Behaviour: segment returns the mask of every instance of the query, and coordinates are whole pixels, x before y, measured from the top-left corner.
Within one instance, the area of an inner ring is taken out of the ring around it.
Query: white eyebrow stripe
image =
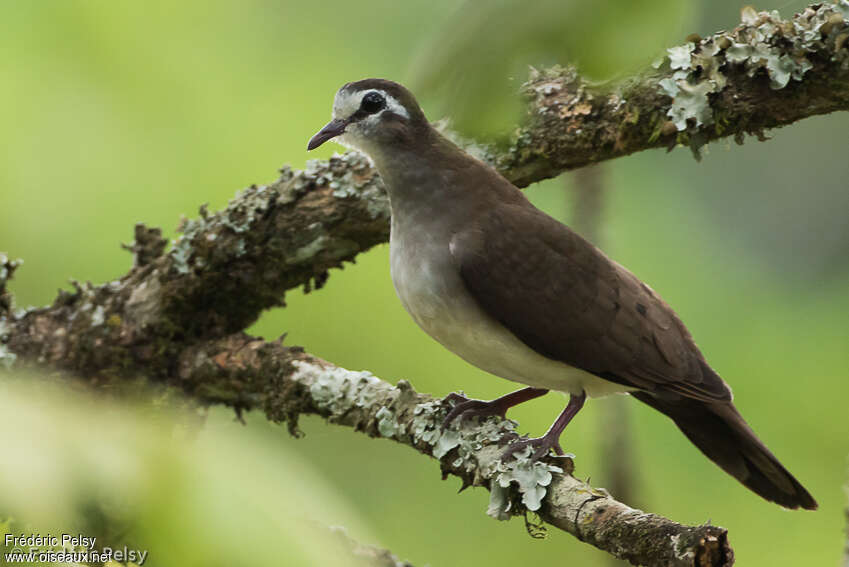
[[[349,93],[340,90],[334,102],[334,118],[346,118],[350,116],[360,108],[362,99],[367,93],[374,92],[380,94],[386,102],[386,109],[381,112],[388,110],[406,119],[409,119],[409,113],[406,108],[402,105],[393,97],[386,92],[380,89],[368,89],[368,90]]]
[[[366,92],[375,92],[381,94],[385,100],[387,109],[394,113],[403,117],[409,119],[409,114],[406,108],[401,105],[397,100],[383,90],[376,89],[372,89]],[[368,93],[364,93],[364,96]]]

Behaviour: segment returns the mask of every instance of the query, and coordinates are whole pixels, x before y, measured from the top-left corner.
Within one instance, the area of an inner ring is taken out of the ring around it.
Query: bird
[[[444,424],[472,416],[506,415],[507,409],[555,390],[569,395],[569,403],[542,437],[515,440],[503,454],[506,461],[528,446],[532,462],[554,452],[561,456],[560,435],[588,399],[616,393],[627,394],[666,415],[705,456],[762,498],[790,509],[817,509],[817,502],[756,435],[733,404],[731,389],[709,365],[678,315],[654,290],[571,229],[534,206],[519,189],[489,165],[466,152],[440,133],[427,119],[412,92],[391,80],[371,78],[343,84],[334,97],[331,121],[308,140],[308,152],[331,140],[366,154],[383,180],[390,202],[390,263],[392,282],[404,308],[425,332],[459,357],[493,375],[527,386],[488,402],[459,395]]]

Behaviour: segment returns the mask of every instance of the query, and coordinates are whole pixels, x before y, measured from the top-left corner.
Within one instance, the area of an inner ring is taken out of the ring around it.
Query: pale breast
[[[594,397],[628,390],[621,385],[597,377],[584,371],[540,355],[521,341],[507,329],[484,312],[469,294],[451,261],[447,242],[438,242],[418,230],[404,231],[404,238],[399,238],[393,225],[390,249],[391,273],[396,292],[406,310],[423,330],[444,346],[468,362],[486,371],[506,379],[536,387],[572,393],[583,391]]]

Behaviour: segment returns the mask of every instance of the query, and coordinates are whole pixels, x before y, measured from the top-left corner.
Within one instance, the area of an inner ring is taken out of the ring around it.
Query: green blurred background
[[[0,250],[26,261],[12,285],[19,306],[47,304],[70,277],[100,283],[126,272],[132,260],[118,245],[131,240],[136,221],[163,227],[171,236],[181,214],[193,217],[202,202],[219,209],[241,186],[274,181],[276,167],[332,154],[332,143],[308,157],[305,142],[329,117],[333,93],[342,83],[372,75],[408,81],[442,33],[457,28],[458,0],[282,2],[126,2],[2,0],[0,14]],[[845,157],[849,116],[838,114],[808,120],[776,132],[769,143],[712,144],[700,164],[686,150],[645,152],[604,166],[607,193],[601,232],[605,250],[662,294],[687,323],[709,360],[733,387],[739,408],[766,442],[821,503],[819,512],[791,514],[754,496],[700,455],[664,417],[633,402],[633,436],[638,467],[638,505],[685,523],[713,522],[728,527],[740,565],[835,565],[842,550],[849,442],[849,292],[849,163]],[[520,520],[500,524],[484,515],[488,493],[479,489],[456,495],[456,481],[441,482],[437,464],[393,443],[371,440],[313,418],[302,420],[307,437],[296,441],[255,415],[244,428],[225,410],[213,410],[203,437],[238,434],[241,443],[264,448],[274,463],[290,460],[326,489],[321,496],[357,513],[369,537],[417,565],[601,565],[607,556],[554,529],[544,542],[529,538]],[[408,379],[421,391],[442,395],[460,388],[477,398],[495,397],[513,386],[470,367],[418,331],[396,300],[389,278],[386,246],[380,246],[332,277],[320,293],[287,295],[287,308],[266,313],[251,331],[272,338],[288,331],[288,341],[349,369],[368,369],[388,380]],[[691,32],[704,34],[737,25],[741,2],[707,0],[687,3],[645,2],[639,25],[648,28],[657,45],[675,45]],[[645,37],[617,1],[598,2],[601,16],[568,24],[598,39],[572,48],[583,65],[607,72],[634,62],[619,56]],[[605,467],[598,455],[599,410],[607,400],[591,402],[565,434],[564,447],[577,454],[577,474],[603,486]],[[571,217],[570,176],[532,186],[527,193],[538,205],[567,222]],[[564,403],[559,395],[550,395],[513,411],[525,432],[544,432]],[[427,89],[420,101],[432,120],[451,112],[450,100]],[[763,2],[758,9],[778,8],[787,17],[805,3]],[[245,483],[257,483],[249,460],[241,467]]]

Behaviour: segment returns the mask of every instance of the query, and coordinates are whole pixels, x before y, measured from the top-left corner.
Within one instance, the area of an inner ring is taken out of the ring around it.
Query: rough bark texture
[[[440,426],[451,403],[418,393],[404,380],[394,387],[366,372],[351,372],[312,356],[299,347],[285,347],[281,341],[269,342],[241,333],[186,344],[171,361],[172,349],[150,353],[150,346],[142,346],[139,355],[129,338],[136,335],[123,330],[128,323],[116,313],[106,316],[107,305],[114,306],[121,295],[81,286],[80,290],[48,308],[29,312],[5,335],[11,348],[22,356],[16,364],[74,371],[90,384],[111,390],[131,376],[155,377],[203,403],[228,405],[237,411],[262,410],[270,421],[287,423],[291,433],[298,435],[298,415],[314,414],[372,436],[390,438],[439,459],[444,476],[459,476],[464,486],[485,486],[492,492],[488,514],[500,519],[536,512],[543,521],[568,532],[601,549],[637,565],[709,566],[732,565],[734,556],[724,529],[716,526],[684,526],[658,516],[637,511],[611,498],[608,494],[572,477],[572,460],[553,457],[531,464],[526,453],[506,465],[499,460],[505,444],[516,438],[513,422],[493,418],[482,424],[467,424],[460,430],[441,431]],[[138,356],[149,363],[149,367],[138,366]]]
[[[709,141],[731,136],[741,143],[745,134],[763,135],[764,130],[786,125],[809,116],[849,109],[849,31],[847,27],[849,3],[844,0],[837,4],[814,4],[790,20],[781,20],[777,13],[744,11],[742,24],[730,32],[722,32],[669,50],[669,56],[655,68],[641,75],[605,85],[588,85],[572,69],[556,68],[537,73],[522,88],[528,100],[528,124],[520,128],[509,149],[494,160],[495,165],[519,187],[558,175],[562,171],[651,148],[687,144],[698,155],[699,148]]]
[[[159,230],[136,225],[134,243],[125,247],[135,254],[134,267],[123,277],[99,286],[75,283],[75,292],[62,291],[51,306],[22,312],[12,312],[10,298],[0,299],[0,325],[7,329],[5,348],[23,358],[88,375],[120,375],[140,369],[153,378],[168,376],[179,353],[189,344],[245,329],[267,308],[282,305],[285,291],[295,287],[319,288],[327,279],[327,270],[388,239],[388,202],[379,179],[361,155],[347,155],[312,165],[302,172],[284,168],[279,180],[268,186],[253,186],[239,193],[222,212],[208,213],[203,206],[199,218],[181,222],[182,235],[167,253]],[[16,266],[6,260],[10,274]],[[6,279],[0,279],[1,292]]]
[[[389,438],[438,459],[444,476],[459,476],[463,486],[482,486],[492,490],[489,513],[494,516],[524,514],[531,508],[544,521],[635,565],[692,566],[716,566],[733,564],[733,552],[728,543],[726,530],[715,525],[685,526],[656,515],[635,510],[613,499],[604,491],[571,477],[572,459],[550,457],[541,463],[529,464],[525,456],[505,465],[499,460],[505,444],[516,438],[513,421],[490,418],[482,424],[467,423],[458,429],[439,430],[450,403],[417,392],[403,380],[396,387],[365,372],[351,372],[305,353],[301,349],[238,334],[187,349],[181,357],[176,379],[195,396],[209,402],[221,402],[243,409],[262,409],[271,421],[284,422],[295,432],[300,414],[317,414],[338,425],[350,427],[371,436]]]
[[[182,222],[182,235],[168,253],[158,230],[136,227],[135,267],[122,278],[101,286],[79,285],[74,293],[61,293],[52,307],[6,316],[6,326],[14,328],[7,348],[17,354],[86,373],[119,373],[142,364],[167,375],[169,362],[184,345],[245,329],[267,308],[282,305],[285,291],[295,287],[320,288],[331,269],[388,238],[389,205],[379,178],[364,156],[349,153],[326,161],[313,161],[304,171],[281,170],[281,178],[267,186],[252,186],[236,196],[225,210],[210,214],[202,206],[199,218]],[[505,152],[481,154],[520,186],[559,174],[564,170],[646,149],[680,142],[697,145],[722,136],[740,136],[807,117],[849,107],[849,2],[811,7],[788,22],[766,13],[749,14],[746,25],[672,50],[659,69],[614,85],[589,87],[572,70],[556,68],[537,74],[523,88],[528,97],[528,121]],[[46,338],[43,329],[61,327],[64,333]],[[707,94],[683,96],[688,89]],[[667,93],[675,89],[681,90],[675,98]]]
[[[402,382],[395,388],[363,373],[348,373],[299,350],[239,334],[267,308],[282,305],[285,291],[295,287],[320,288],[331,269],[388,238],[389,206],[380,180],[365,157],[349,154],[311,163],[301,172],[286,168],[272,185],[246,188],[223,210],[183,222],[182,235],[169,250],[158,229],[136,226],[133,267],[125,276],[100,286],[76,284],[74,292],[61,292],[51,306],[16,312],[5,285],[18,265],[0,254],[0,366],[37,366],[80,376],[92,384],[114,384],[135,377],[171,384],[204,402],[226,404],[236,409],[257,408],[296,431],[298,413],[316,413],[369,434],[390,437],[440,458],[445,473],[460,476],[466,484],[488,486],[493,493],[490,514],[500,517],[536,509],[544,520],[628,561],[650,565],[727,565],[734,559],[723,529],[711,526],[689,527],[633,510],[568,475],[570,462],[543,461],[538,468],[520,460],[511,468],[500,465],[498,445],[514,435],[506,422],[482,424],[479,428],[444,435],[435,427],[445,407]],[[616,84],[589,86],[570,69],[555,68],[537,74],[525,85],[529,118],[506,149],[474,148],[510,179],[522,186],[566,170],[645,149],[682,143],[696,149],[708,140],[759,132],[809,116],[849,108],[849,2],[814,6],[787,22],[772,14],[746,12],[744,26],[670,50],[669,57],[647,73]]]

